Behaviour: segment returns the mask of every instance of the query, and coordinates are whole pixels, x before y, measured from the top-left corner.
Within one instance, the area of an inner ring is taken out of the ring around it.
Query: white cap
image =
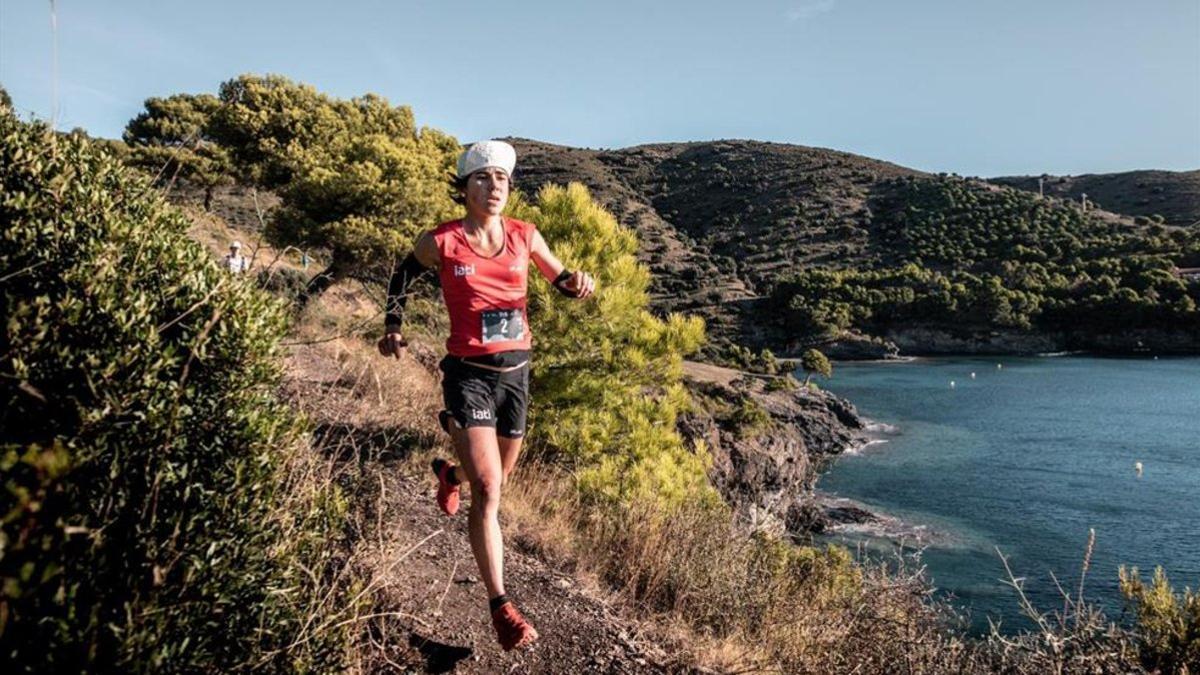
[[[231,248],[241,248],[242,244],[241,245],[240,241],[234,240],[230,245]]]
[[[516,162],[516,151],[508,142],[490,140],[476,143],[467,148],[459,158],[457,166],[457,177],[462,178],[468,176],[478,170],[490,167],[500,168],[511,176]]]

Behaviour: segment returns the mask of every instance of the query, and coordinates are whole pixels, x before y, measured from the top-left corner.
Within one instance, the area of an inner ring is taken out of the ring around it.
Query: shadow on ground
[[[473,651],[469,648],[445,644],[421,636],[415,632],[410,635],[409,646],[420,653],[425,660],[426,673],[444,673],[452,671],[460,661],[472,655]]]
[[[327,454],[340,461],[357,460],[361,461],[372,460],[388,461],[393,460],[403,460],[410,456],[415,450],[432,446],[437,441],[432,435],[394,427],[364,427],[346,424],[332,424],[324,423],[316,426],[313,432],[317,447],[323,448]]]

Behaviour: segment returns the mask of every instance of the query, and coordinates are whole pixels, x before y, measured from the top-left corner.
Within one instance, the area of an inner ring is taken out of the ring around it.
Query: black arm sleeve
[[[572,298],[577,298],[579,297],[578,293],[570,290],[565,286],[565,282],[571,277],[573,273],[565,268],[550,284],[563,295]]]
[[[389,282],[387,295],[385,325],[389,328],[398,328],[402,325],[404,310],[406,306],[408,292],[411,286],[424,274],[430,270],[422,265],[411,252],[395,270]]]

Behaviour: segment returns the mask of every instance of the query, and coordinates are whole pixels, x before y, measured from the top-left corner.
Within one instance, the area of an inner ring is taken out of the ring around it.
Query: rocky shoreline
[[[851,402],[827,391],[802,387],[779,389],[778,378],[688,361],[685,365],[685,383],[693,396],[694,410],[679,417],[676,426],[685,440],[702,442],[712,456],[710,480],[733,510],[738,525],[806,542],[816,536],[838,534],[925,544],[940,536],[923,525],[909,523],[852,499],[821,492],[816,486],[820,476],[838,456],[861,452],[899,432],[893,426],[863,418]],[[757,420],[743,412],[749,409],[763,412]]]
[[[747,527],[800,538],[831,531],[842,525],[876,523],[886,519],[859,506],[816,493],[815,486],[819,475],[837,455],[862,447],[874,438],[868,422],[859,415],[852,403],[829,392],[798,386],[792,389],[782,388],[780,379],[701,364],[687,364],[684,377],[695,403],[694,410],[679,417],[677,427],[685,439],[702,442],[711,454],[710,480],[733,509],[738,522]]]
[[[941,539],[944,535],[932,531],[925,525],[918,525],[907,522],[889,514],[873,511],[861,503],[852,499],[825,494],[817,491],[816,499],[824,514],[823,528],[812,532],[819,535],[832,534],[846,535],[851,538],[863,537],[912,544],[922,545]]]

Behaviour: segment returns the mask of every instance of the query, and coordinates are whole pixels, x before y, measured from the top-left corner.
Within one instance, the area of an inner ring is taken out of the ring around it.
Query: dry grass
[[[683,509],[666,516],[647,507],[616,515],[578,502],[570,476],[547,466],[524,466],[505,493],[504,515],[510,541],[538,554],[615,595],[628,612],[659,626],[659,638],[677,648],[677,663],[719,672],[889,672],[912,673],[961,672],[979,662],[971,645],[947,632],[940,607],[931,601],[919,570],[852,564],[845,552],[801,547],[760,536],[749,536],[733,528],[725,509]]]
[[[388,492],[397,475],[419,473],[433,454],[448,452],[447,442],[436,421],[435,412],[441,408],[436,376],[429,367],[430,350],[421,351],[424,363],[409,355],[399,360],[381,358],[372,344],[358,335],[369,332],[358,325],[375,318],[373,309],[348,282],[334,286],[307,309],[287,339],[286,376],[282,394],[311,422],[312,434],[301,464],[309,469],[296,475],[296,492],[319,490],[335,483],[346,498],[347,536],[331,584],[351,587],[348,602],[331,626],[351,631],[351,671],[364,673],[407,669],[411,664],[397,662],[397,646],[405,643],[402,627],[421,623],[421,619],[398,612],[393,585],[405,578],[395,570],[426,541],[409,541],[401,529],[389,525],[402,516]]]
[[[1004,555],[997,550],[1007,574],[1007,584],[1014,589],[1022,613],[1032,621],[1036,628],[1015,636],[1003,636],[994,623],[988,641],[993,664],[1014,673],[1119,673],[1142,672],[1136,647],[1128,631],[1109,621],[1100,610],[1085,600],[1084,587],[1095,544],[1095,532],[1091,529],[1083,556],[1078,587],[1073,593],[1054,580],[1063,603],[1061,609],[1046,611],[1036,608],[1025,594],[1023,579],[1015,575]]]
[[[190,237],[205,246],[217,259],[228,253],[230,244],[236,240],[243,245],[242,254],[251,259],[251,269],[255,271],[262,269],[282,269],[303,271],[300,250],[290,247],[281,250],[273,247],[264,240],[260,233],[253,233],[231,226],[218,215],[208,212],[196,204],[175,204],[188,218],[193,224],[187,233]],[[310,272],[320,268],[320,262],[310,261]],[[265,212],[261,217],[265,219]]]
[[[665,516],[649,507],[616,514],[579,502],[570,475],[552,466],[525,466],[506,490],[503,513],[510,542],[540,555],[613,596],[629,614],[656,625],[656,639],[676,649],[674,665],[714,672],[891,673],[1142,673],[1133,636],[1085,601],[1083,581],[1090,566],[1091,540],[1083,557],[1079,586],[1073,593],[1062,588],[1063,609],[1043,613],[1028,603],[1019,580],[1010,574],[1015,603],[1032,619],[1037,629],[1006,637],[996,628],[983,640],[968,639],[954,629],[961,621],[947,606],[932,599],[918,557],[898,552],[891,564],[848,561],[835,554],[738,532],[723,510],[684,509]]]

